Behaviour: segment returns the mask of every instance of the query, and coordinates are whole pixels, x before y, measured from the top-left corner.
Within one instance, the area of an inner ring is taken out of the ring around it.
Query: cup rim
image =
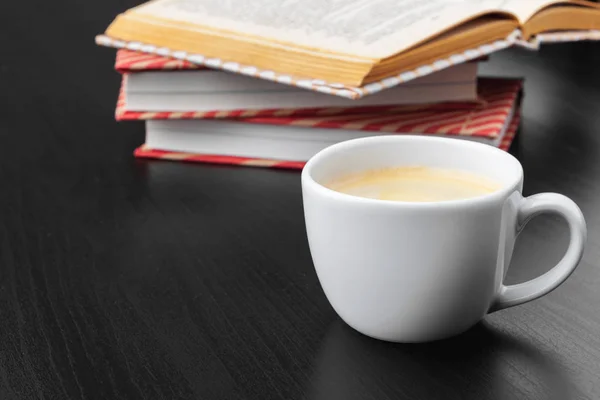
[[[301,173],[302,186],[309,185],[321,194],[336,200],[370,205],[396,207],[432,208],[466,206],[473,205],[477,203],[492,201],[509,197],[513,192],[518,191],[524,175],[521,163],[510,153],[487,144],[456,138],[433,137],[414,135],[380,135],[368,137],[353,139],[336,143],[320,151],[308,160]],[[405,141],[421,141],[425,143],[441,142],[457,144],[464,147],[498,154],[508,160],[516,166],[518,172],[515,178],[498,190],[491,193],[464,199],[429,202],[415,202],[375,199],[356,196],[335,191],[326,187],[315,180],[313,176],[315,166],[324,159],[337,152],[363,145],[370,142],[401,142]]]

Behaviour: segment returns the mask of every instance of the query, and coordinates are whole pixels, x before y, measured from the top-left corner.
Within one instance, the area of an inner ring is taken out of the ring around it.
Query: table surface
[[[115,52],[94,46],[93,39],[118,12],[135,4],[132,0],[89,2],[67,0],[37,4],[4,2],[0,8],[0,209],[0,393],[3,399],[379,399],[600,399],[600,109],[600,44],[587,43],[547,45],[539,52],[511,50],[495,55],[482,69],[483,73],[526,77],[522,131],[512,150],[525,165],[525,194],[547,191],[561,192],[578,202],[588,220],[589,238],[585,256],[578,269],[564,285],[539,301],[492,314],[470,331],[454,339],[423,345],[388,344],[364,337],[342,323],[327,302],[314,272],[306,240],[298,172],[134,160],[131,151],[144,140],[142,123],[114,123],[113,115],[119,79],[112,67]],[[563,254],[569,237],[564,223],[554,217],[540,217],[531,223],[518,241],[508,283],[523,281],[548,270]]]

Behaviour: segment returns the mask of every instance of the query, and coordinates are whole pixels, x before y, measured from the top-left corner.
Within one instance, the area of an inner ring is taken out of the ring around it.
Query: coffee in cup
[[[329,189],[355,196],[381,200],[413,202],[430,202],[456,200],[471,198],[491,193],[500,189],[501,185],[497,182],[482,175],[459,170],[443,168],[435,168],[424,166],[405,166],[369,170],[340,177],[324,184]]]

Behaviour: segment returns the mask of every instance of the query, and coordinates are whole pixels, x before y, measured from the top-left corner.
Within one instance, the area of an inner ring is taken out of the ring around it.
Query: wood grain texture
[[[555,190],[573,198],[582,208],[589,225],[589,243],[581,266],[563,286],[541,300],[488,316],[482,324],[458,338],[428,345],[393,345],[365,338],[340,322],[327,302],[315,276],[305,236],[299,177],[297,172],[137,161],[130,154],[143,140],[142,124],[113,122],[119,78],[112,70],[114,52],[93,46],[93,38],[120,11],[134,5],[134,1],[65,1],[57,2],[3,2],[0,6],[0,333],[0,394],[3,399],[428,399],[599,399],[600,395],[600,79],[600,44],[584,43],[546,46],[538,53],[515,49],[494,55],[481,72],[526,77],[523,120],[521,135],[512,150],[524,162],[526,194]],[[550,217],[535,219],[520,238],[508,280],[516,283],[545,271],[559,259],[567,243],[567,232],[561,220]]]

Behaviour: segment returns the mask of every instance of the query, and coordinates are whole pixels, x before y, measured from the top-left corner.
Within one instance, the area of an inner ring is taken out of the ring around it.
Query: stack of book
[[[118,15],[105,34],[97,37],[97,44],[118,48],[115,67],[123,76],[116,114],[118,121],[143,120],[146,126],[146,142],[134,152],[137,157],[300,169],[313,154],[332,144],[349,139],[384,134],[412,134],[445,136],[478,141],[508,150],[519,124],[522,84],[521,80],[477,77],[477,65],[491,52],[517,44],[533,49],[545,41],[600,39],[600,7],[589,1],[576,0],[556,2],[551,0],[486,2],[439,0],[432,4],[408,0],[403,5],[386,1],[365,3],[354,0],[315,3],[312,10],[301,2],[288,2],[281,9],[253,3],[240,8],[228,2],[213,0],[156,0]],[[374,8],[397,7],[397,14],[374,13]],[[360,30],[352,24],[361,22]]]

